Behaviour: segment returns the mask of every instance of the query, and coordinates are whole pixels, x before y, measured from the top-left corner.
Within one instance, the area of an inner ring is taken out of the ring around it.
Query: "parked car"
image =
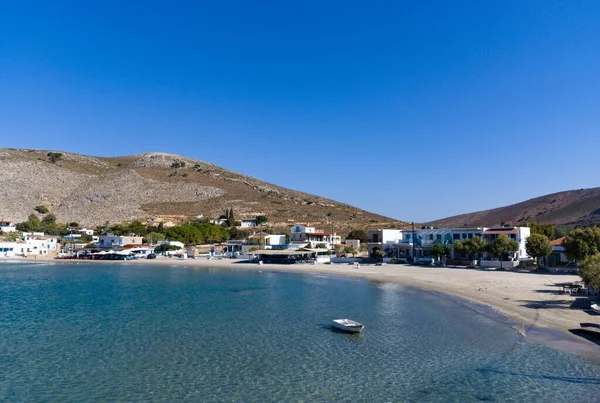
[[[435,259],[431,257],[420,257],[422,258],[417,259],[416,264],[423,265],[429,265],[431,266],[435,264]]]
[[[147,255],[147,259],[156,259],[156,255],[152,253]]]

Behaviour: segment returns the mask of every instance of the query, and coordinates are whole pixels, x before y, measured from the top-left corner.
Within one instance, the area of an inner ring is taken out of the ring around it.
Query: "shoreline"
[[[221,268],[288,273],[337,275],[376,281],[401,284],[423,290],[437,292],[487,306],[505,315],[515,323],[514,329],[524,336],[557,349],[577,354],[584,357],[600,361],[600,350],[597,344],[582,337],[577,337],[568,330],[579,329],[582,322],[599,322],[596,318],[584,310],[570,307],[581,297],[562,293],[561,284],[579,280],[579,276],[568,274],[529,273],[442,267],[433,267],[402,265],[386,265],[382,266],[362,265],[357,269],[353,265],[341,264],[320,264],[316,265],[300,264],[293,265],[242,263],[232,259],[219,259],[209,260],[205,258],[180,260],[172,258],[159,257],[155,260],[110,261],[39,259],[9,259],[13,262],[64,264],[108,264],[174,266],[197,268]]]

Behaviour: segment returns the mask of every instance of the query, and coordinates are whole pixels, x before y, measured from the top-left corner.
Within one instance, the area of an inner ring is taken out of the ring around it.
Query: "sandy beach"
[[[585,310],[573,307],[578,301],[587,297],[564,294],[562,290],[562,284],[580,280],[578,275],[477,270],[473,269],[400,265],[362,265],[358,268],[347,264],[291,265],[240,263],[235,260],[225,259],[209,260],[205,258],[180,260],[170,258],[160,257],[155,260],[145,260],[118,262],[124,264],[205,267],[300,273],[316,273],[357,277],[377,281],[398,283],[426,290],[436,291],[460,297],[477,303],[490,305],[521,325],[515,325],[516,330],[527,336],[558,348],[600,359],[600,349],[597,344],[572,334],[569,330],[579,329],[582,322],[600,322],[599,318]],[[88,261],[58,260],[47,260],[52,262],[70,264],[85,263]],[[94,261],[94,263],[114,264],[116,261]]]

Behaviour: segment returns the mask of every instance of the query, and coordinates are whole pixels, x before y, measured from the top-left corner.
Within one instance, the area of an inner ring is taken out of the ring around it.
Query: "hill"
[[[58,151],[51,152],[63,154],[53,163],[46,150],[0,149],[0,218],[23,222],[37,205],[44,205],[62,222],[75,221],[87,226],[138,219],[143,220],[154,218],[179,222],[202,214],[209,219],[219,217],[227,208],[233,208],[237,219],[266,215],[271,226],[290,226],[295,222],[308,222],[324,229],[344,232],[354,228],[365,228],[369,226],[394,226],[399,228],[407,224],[389,218],[368,212],[340,202],[270,184],[248,176],[236,173],[206,162],[166,153],[150,153],[139,155],[109,158],[88,156]]]
[[[529,221],[559,225],[565,224],[588,225],[600,224],[600,187],[587,189],[573,190],[550,194],[505,207],[497,208],[468,214],[464,214],[433,221],[425,224],[440,227],[471,227],[499,225],[505,223],[512,225],[517,225]]]

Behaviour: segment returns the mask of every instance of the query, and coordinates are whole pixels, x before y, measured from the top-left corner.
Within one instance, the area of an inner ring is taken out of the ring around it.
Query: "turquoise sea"
[[[299,401],[363,401],[374,402],[399,401],[593,402],[600,396],[600,364],[523,338],[511,328],[511,322],[492,310],[451,297],[392,284],[369,282],[364,280],[308,275],[117,264],[113,265],[82,264],[72,265],[0,263],[0,400],[10,402],[126,402]],[[349,335],[331,330],[329,323],[332,318],[349,317],[367,325],[362,335]]]

